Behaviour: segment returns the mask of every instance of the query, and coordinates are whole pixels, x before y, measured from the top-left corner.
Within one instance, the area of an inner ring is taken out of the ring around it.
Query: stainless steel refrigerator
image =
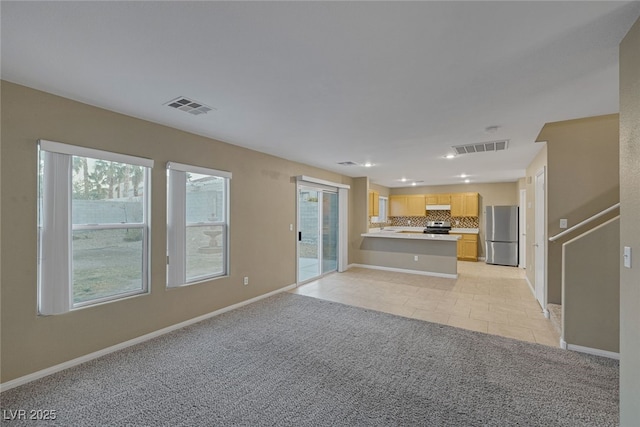
[[[485,216],[485,233],[486,263],[491,264],[514,266],[518,266],[518,206],[487,206]]]

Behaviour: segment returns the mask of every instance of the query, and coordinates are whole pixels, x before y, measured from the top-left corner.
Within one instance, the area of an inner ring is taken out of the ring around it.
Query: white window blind
[[[72,304],[70,284],[71,280],[71,248],[70,243],[71,215],[71,156],[44,151],[43,156],[42,203],[40,242],[39,303],[40,313],[46,315],[63,313],[69,310]]]

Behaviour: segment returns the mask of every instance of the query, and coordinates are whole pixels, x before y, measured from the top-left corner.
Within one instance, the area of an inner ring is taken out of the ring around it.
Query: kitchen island
[[[360,234],[363,238],[360,246],[361,252],[361,261],[358,265],[363,267],[451,278],[457,278],[457,242],[460,238],[460,235],[437,234],[424,234],[422,228],[408,227],[392,227],[379,230],[371,230],[367,233]]]

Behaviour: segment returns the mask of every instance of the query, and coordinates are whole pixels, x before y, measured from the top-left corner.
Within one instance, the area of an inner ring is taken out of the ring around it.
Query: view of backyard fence
[[[72,225],[71,240],[72,264],[71,279],[74,305],[90,301],[145,289],[146,267],[144,256],[145,241],[148,231],[145,222],[145,176],[143,167],[108,161],[73,156],[71,181],[72,199],[71,219]],[[192,278],[223,271],[224,255],[222,251],[226,237],[226,226],[210,223],[225,220],[224,203],[224,180],[215,177],[190,174],[187,181],[186,213],[186,266],[188,276]],[[161,250],[164,246],[154,241],[154,250]],[[39,215],[48,214],[41,209]],[[42,172],[39,185],[42,189]],[[39,224],[43,223],[39,216]]]

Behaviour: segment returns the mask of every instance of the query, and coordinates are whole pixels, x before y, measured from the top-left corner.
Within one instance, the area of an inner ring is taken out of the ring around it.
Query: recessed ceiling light
[[[455,155],[453,154],[448,154],[444,157],[447,159],[451,159],[455,157]]]
[[[418,184],[415,182],[414,182],[410,185],[415,186]]]
[[[470,179],[465,179],[464,182],[466,183],[470,183]]]
[[[408,181],[407,180],[406,178],[403,178],[399,181],[404,182]]]
[[[373,165],[373,164],[369,162],[365,162],[367,163],[364,163],[364,167],[372,167]]]
[[[464,173],[463,173],[459,176],[462,178],[466,178],[468,176]]]

